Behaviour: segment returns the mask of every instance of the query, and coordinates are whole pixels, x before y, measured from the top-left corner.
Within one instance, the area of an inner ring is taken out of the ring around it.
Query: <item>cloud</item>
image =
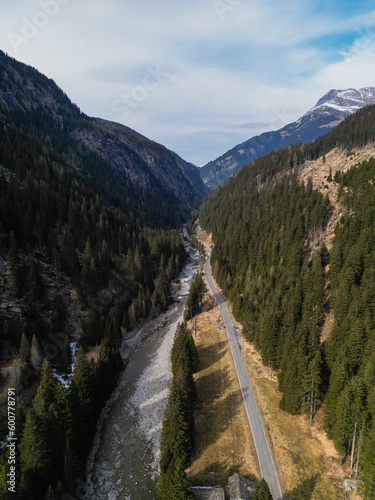
[[[230,129],[253,129],[258,130],[259,128],[266,127],[268,124],[264,122],[248,122],[246,123],[242,123],[229,125],[225,128]]]
[[[281,127],[305,113],[324,94],[332,88],[358,87],[375,85],[374,45],[375,15],[370,2],[361,0],[352,9],[346,2],[311,0],[241,0],[190,0],[155,2],[148,0],[81,0],[4,0],[0,22],[0,44],[3,49],[24,62],[31,64],[56,81],[85,113],[121,122],[164,144],[196,164],[203,164],[253,135]],[[31,23],[46,1],[60,6],[56,15],[50,16],[45,26],[38,28],[37,34],[15,49],[10,42],[9,33],[21,35],[26,18]]]

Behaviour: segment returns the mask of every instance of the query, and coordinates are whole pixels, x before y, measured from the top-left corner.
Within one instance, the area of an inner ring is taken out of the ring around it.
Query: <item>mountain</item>
[[[211,259],[214,274],[225,295],[230,299],[235,317],[242,324],[244,336],[255,345],[265,366],[271,366],[277,371],[278,387],[282,394],[280,409],[293,414],[304,414],[314,423],[324,416],[324,428],[341,456],[344,471],[356,470],[359,474],[358,488],[366,499],[374,498],[375,484],[374,464],[375,460],[375,310],[373,298],[375,283],[374,249],[375,243],[375,105],[369,105],[352,114],[333,130],[310,144],[289,146],[256,159],[238,172],[203,201],[199,214],[200,226],[212,235],[213,247]]]
[[[186,258],[186,251],[178,228],[207,191],[197,169],[166,148],[121,125],[84,115],[54,83],[34,69],[0,53],[0,444],[7,441],[8,432],[4,402],[8,387],[17,387],[17,406],[15,420],[19,473],[10,491],[8,446],[0,446],[0,498],[26,500],[73,498],[77,490],[77,483],[85,480],[85,465],[96,431],[97,421],[123,367],[118,349],[124,335],[167,308],[171,301],[171,284],[178,276]],[[70,383],[63,387],[57,374],[69,376]],[[75,369],[71,373],[72,355],[78,342]],[[95,349],[95,359],[89,360],[86,353]]]
[[[201,200],[209,191],[200,177],[199,170],[163,146],[122,125],[104,120],[89,117],[82,113],[57,86],[53,81],[42,75],[38,71],[15,60],[0,52],[0,123],[27,128],[29,134],[35,134],[44,140],[46,154],[52,154],[53,150],[65,153],[65,168],[76,169],[83,175],[113,202],[125,209],[130,210],[150,225],[176,226],[185,220],[193,208],[197,208]]]
[[[212,190],[221,184],[238,170],[258,157],[265,155],[273,150],[283,148],[289,145],[300,143],[306,144],[327,133],[340,123],[344,118],[366,105],[375,103],[375,86],[361,89],[332,90],[322,97],[313,108],[295,122],[289,124],[277,131],[267,132],[252,138],[233,148],[215,160],[210,162],[201,169],[201,176],[208,187]]]

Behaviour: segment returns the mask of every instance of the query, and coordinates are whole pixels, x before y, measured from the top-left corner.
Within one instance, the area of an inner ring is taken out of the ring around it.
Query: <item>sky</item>
[[[262,0],[110,0],[0,0],[0,48],[17,59],[33,66],[56,82],[86,114],[122,123],[171,149],[190,162],[202,166],[238,144],[260,133],[281,128],[304,114],[330,89],[358,88],[375,85],[375,7],[373,1]]]

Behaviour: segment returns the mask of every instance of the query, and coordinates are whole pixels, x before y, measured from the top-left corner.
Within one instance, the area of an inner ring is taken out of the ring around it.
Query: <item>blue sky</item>
[[[1,0],[0,33],[0,48],[14,57],[35,67],[54,80],[85,113],[120,122],[161,143],[197,165],[203,165],[239,143],[262,132],[278,129],[302,115],[316,103],[318,99],[332,88],[375,86],[375,7],[370,1],[270,0],[186,0],[175,1],[125,0]]]

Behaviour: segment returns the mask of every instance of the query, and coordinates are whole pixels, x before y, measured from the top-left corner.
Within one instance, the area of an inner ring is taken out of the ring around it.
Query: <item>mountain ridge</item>
[[[91,118],[84,114],[53,81],[36,70],[0,52],[0,121],[10,126],[18,126],[44,140],[46,152],[53,155],[53,149],[57,148],[66,155],[66,167],[81,169],[82,175],[89,176],[92,183],[101,184],[100,188],[108,191],[108,196],[135,212],[153,225],[158,225],[162,219],[163,224],[169,226],[177,226],[187,219],[191,209],[198,208],[201,199],[210,192],[200,177],[199,171],[172,151],[126,126],[98,118]],[[97,164],[97,172],[91,171],[90,162]],[[108,177],[112,177],[113,190],[108,184]],[[55,143],[50,141],[56,136]]]
[[[309,143],[330,131],[349,115],[366,105],[375,103],[375,87],[365,87],[359,90],[353,89],[340,90],[332,89],[318,100],[317,104],[297,120],[276,131],[267,132],[251,138],[236,146],[216,159],[203,166],[201,170],[201,175],[204,181],[211,190],[216,188],[237,171],[258,157],[265,155],[275,149],[281,149],[287,146],[299,143]]]
[[[201,227],[212,234],[213,248],[211,258],[217,281],[233,306],[233,314],[242,326],[245,338],[255,345],[257,362],[261,356],[264,366],[277,371],[278,388],[281,393],[280,408],[293,415],[305,414],[312,426],[317,424],[319,410],[324,421],[324,428],[341,458],[337,470],[358,480],[355,485],[365,498],[373,498],[375,480],[374,476],[375,436],[374,375],[375,311],[371,300],[375,274],[374,261],[375,127],[375,105],[369,105],[348,116],[337,128],[307,145],[294,145],[259,158],[246,166],[204,200],[199,213]],[[313,489],[327,492],[327,486],[318,479]],[[328,498],[340,498],[337,494],[329,494]]]

